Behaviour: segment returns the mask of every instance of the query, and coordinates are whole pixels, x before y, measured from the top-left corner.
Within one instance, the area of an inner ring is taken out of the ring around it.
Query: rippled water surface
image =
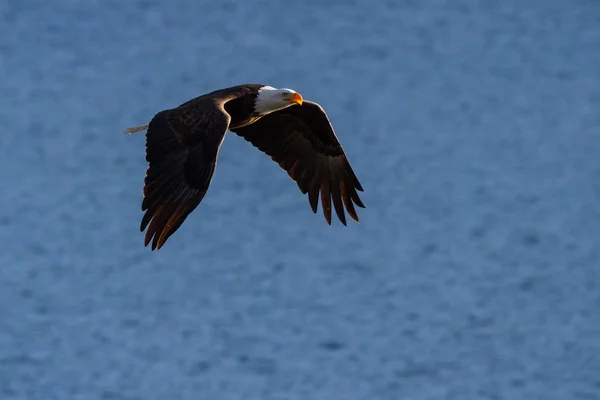
[[[423,1],[237,2],[182,1],[2,1],[0,7],[0,398],[4,400],[103,399],[383,400],[600,399],[600,140],[600,5],[590,0]],[[139,228],[142,184],[146,166],[143,135],[123,136],[123,128],[146,123],[156,112],[217,88],[252,82],[292,88],[324,106],[365,189],[360,224],[327,226],[321,214],[314,216],[304,195],[270,159],[233,133],[226,137],[213,183],[204,202],[158,253],[145,248]]]

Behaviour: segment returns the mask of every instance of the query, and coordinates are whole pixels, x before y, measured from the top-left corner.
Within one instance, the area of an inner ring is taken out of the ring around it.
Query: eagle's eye
[[[284,92],[282,94],[283,97],[287,97],[289,94],[290,93]]]

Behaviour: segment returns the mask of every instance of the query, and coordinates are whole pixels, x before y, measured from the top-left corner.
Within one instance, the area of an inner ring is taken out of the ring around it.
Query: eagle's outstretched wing
[[[338,217],[345,226],[344,205],[349,215],[356,221],[360,221],[353,204],[365,208],[356,191],[363,189],[352,169],[349,162],[324,110],[319,104],[305,100],[302,105],[290,107],[267,115],[251,125],[232,130],[269,156],[283,168],[298,185],[303,194],[307,193],[313,212],[317,212],[319,193],[320,193],[324,216],[328,224],[331,224],[331,205],[332,201]]]
[[[189,102],[179,107],[162,111],[155,115],[147,127],[146,140],[146,159],[149,164],[144,182],[142,209],[145,213],[141,222],[140,231],[148,229],[145,236],[145,247],[152,241],[152,250],[161,248],[169,237],[179,228],[189,214],[200,204],[208,189],[214,173],[219,150],[230,122],[230,116],[223,109],[221,104],[209,99],[204,99],[194,102]],[[125,133],[132,133],[145,128],[129,128]]]

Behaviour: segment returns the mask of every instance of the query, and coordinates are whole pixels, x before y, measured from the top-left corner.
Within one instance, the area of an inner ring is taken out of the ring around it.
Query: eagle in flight
[[[214,91],[192,99],[175,108],[159,111],[147,125],[126,129],[126,135],[146,130],[146,160],[149,164],[144,181],[142,208],[145,213],[141,222],[140,231],[146,230],[144,247],[152,241],[151,250],[160,249],[204,198],[214,174],[219,151],[227,130],[234,132],[263,152],[287,172],[303,194],[307,194],[313,213],[317,212],[319,193],[325,219],[330,226],[332,203],[340,221],[346,226],[345,209],[351,218],[360,222],[354,206],[365,208],[356,191],[364,191],[351,166],[324,110],[318,103],[303,100],[300,94],[290,89],[277,89],[263,84],[246,84]]]

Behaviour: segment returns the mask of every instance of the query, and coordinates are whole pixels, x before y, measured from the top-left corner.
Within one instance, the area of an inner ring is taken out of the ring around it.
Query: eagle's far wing
[[[152,241],[152,250],[161,248],[169,237],[179,228],[187,217],[200,203],[206,194],[215,171],[218,153],[230,121],[230,116],[223,109],[221,104],[216,103],[211,99],[203,99],[195,102],[189,102],[179,107],[162,111],[156,114],[148,125],[146,136],[146,159],[149,164],[144,182],[142,209],[145,213],[141,222],[140,231],[148,229],[145,236],[145,247]]]
[[[351,166],[323,108],[317,103],[306,101],[301,105],[293,106],[269,114],[252,124],[232,131],[247,140],[260,150],[271,157],[298,185],[303,194],[307,193],[313,213],[317,212],[319,193],[320,193],[324,216],[328,224],[331,224],[331,203],[333,203],[336,213],[341,222],[346,225],[344,206],[350,217],[359,223],[359,219],[354,206],[365,208],[356,191],[364,191]]]

